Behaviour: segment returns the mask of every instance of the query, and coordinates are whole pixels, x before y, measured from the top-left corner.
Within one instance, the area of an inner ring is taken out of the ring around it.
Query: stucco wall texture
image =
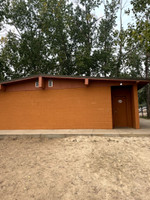
[[[11,92],[7,91],[0,93],[0,129],[6,130],[9,129],[100,129],[112,129],[112,118],[111,91],[111,87],[107,85],[103,87],[92,87],[74,88],[60,89],[25,91],[15,91]]]

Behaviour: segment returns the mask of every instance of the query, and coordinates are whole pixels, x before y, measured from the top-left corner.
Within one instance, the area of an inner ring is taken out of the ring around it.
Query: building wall
[[[71,88],[69,82],[65,81],[64,84],[57,81],[56,80],[57,84],[54,83],[55,88],[50,89],[46,88],[44,90],[40,89],[35,89],[32,82],[28,82],[28,86],[26,85],[25,87],[19,83],[14,84],[14,87],[11,85],[7,87],[5,92],[0,92],[0,129],[112,129],[112,119],[111,96],[111,87],[107,84],[101,84],[94,82],[93,85],[85,86],[83,80],[75,83],[71,82],[72,86]],[[29,85],[31,86],[29,91]]]
[[[133,121],[133,128],[139,129],[140,127],[139,118],[138,103],[138,96],[137,89],[137,85],[133,85],[132,90],[132,95],[131,93],[132,97],[132,107]]]

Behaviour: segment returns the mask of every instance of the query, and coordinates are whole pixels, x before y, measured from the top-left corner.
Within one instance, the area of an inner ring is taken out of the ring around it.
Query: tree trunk
[[[123,12],[122,0],[119,1],[120,7],[120,31],[119,36],[120,40],[119,45],[119,52],[118,56],[119,54],[118,59],[116,73],[116,77],[119,77],[120,75],[120,70],[122,62],[122,50],[123,46],[122,35],[123,28],[122,23],[122,10]]]

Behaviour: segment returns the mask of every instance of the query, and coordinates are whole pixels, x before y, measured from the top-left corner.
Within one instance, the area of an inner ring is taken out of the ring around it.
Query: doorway
[[[113,124],[113,128],[129,128],[133,127],[132,121],[132,117],[131,100],[131,96],[132,86],[112,86],[111,90],[112,94],[112,110]]]

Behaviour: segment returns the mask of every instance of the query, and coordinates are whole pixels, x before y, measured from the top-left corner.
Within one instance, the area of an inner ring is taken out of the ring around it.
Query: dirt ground
[[[86,136],[72,136],[74,137],[47,139],[49,138],[7,138],[0,140],[0,200],[150,200],[150,137],[112,137]]]

